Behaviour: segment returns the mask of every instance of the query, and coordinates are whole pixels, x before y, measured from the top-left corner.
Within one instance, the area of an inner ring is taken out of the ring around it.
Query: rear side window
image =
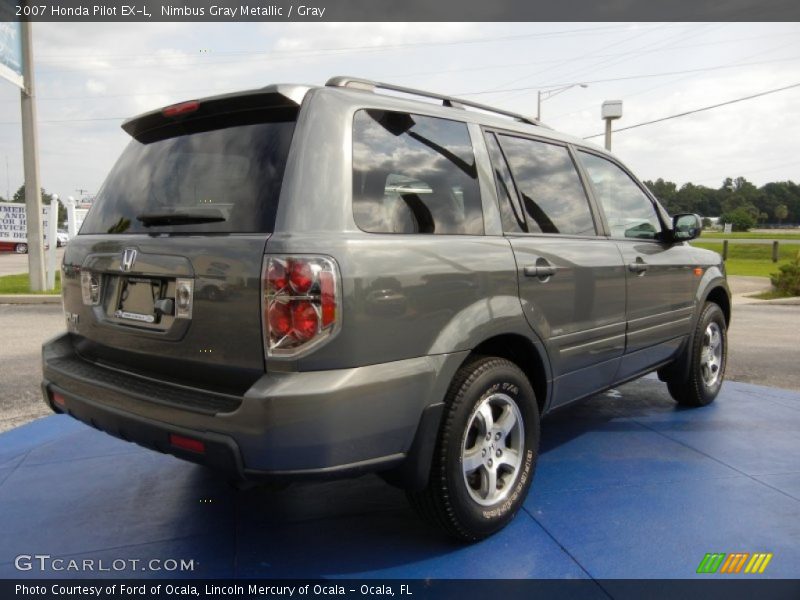
[[[80,234],[104,234],[181,232],[242,233],[269,232],[273,230],[282,180],[294,128],[294,121],[242,125],[172,137],[145,144],[132,140],[108,176],[81,228]],[[175,215],[184,221],[175,220],[170,224],[158,220],[142,221],[147,215]]]
[[[588,200],[576,168],[566,147],[525,138],[501,135],[499,139],[518,190],[527,219],[528,230],[533,233],[546,233],[576,235],[595,235],[596,231]]]
[[[364,231],[378,233],[459,234],[484,234],[483,217],[474,154],[466,123],[412,114],[377,110],[360,110],[355,114],[353,129],[353,208],[356,224]]]

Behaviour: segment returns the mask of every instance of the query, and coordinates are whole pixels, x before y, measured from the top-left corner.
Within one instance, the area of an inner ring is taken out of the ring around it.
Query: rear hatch
[[[242,394],[265,370],[261,315],[261,280],[264,249],[274,225],[281,185],[298,111],[298,103],[271,87],[260,91],[189,102],[149,113],[125,123],[122,127],[134,137],[110,173],[75,239],[68,246],[64,261],[64,307],[77,351],[87,361],[157,379],[228,393]]]

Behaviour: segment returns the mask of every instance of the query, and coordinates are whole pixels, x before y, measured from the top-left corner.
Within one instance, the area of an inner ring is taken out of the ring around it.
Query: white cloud
[[[480,101],[529,114],[536,113],[536,86],[574,80],[589,81],[739,63],[790,58],[797,53],[798,24],[720,24],[362,23],[43,24],[34,25],[43,185],[67,196],[79,187],[96,191],[128,137],[119,128],[120,120],[84,121],[129,116],[182,100],[280,82],[322,83],[335,74],[362,76],[448,93],[494,89],[518,78],[525,91],[473,97]],[[785,165],[793,159],[800,133],[800,89],[614,135],[614,151],[642,178],[664,177],[679,182],[743,175],[760,184],[773,179],[800,179],[798,165]],[[548,99],[542,106],[545,123],[578,136],[603,131],[599,114],[601,101],[618,97],[624,101],[625,115],[615,126],[620,127],[796,82],[800,59],[685,75],[590,84],[587,89],[575,88]],[[0,165],[8,154],[11,189],[23,182],[19,125],[0,124]],[[0,84],[0,123],[19,121],[19,92],[9,84]]]
[[[92,94],[98,94],[103,93],[107,91],[107,86],[103,82],[93,78],[90,78],[86,83],[86,90]]]

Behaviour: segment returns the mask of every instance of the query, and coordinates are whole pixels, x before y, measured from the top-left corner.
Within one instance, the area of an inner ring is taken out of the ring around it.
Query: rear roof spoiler
[[[269,109],[280,109],[296,111],[311,86],[291,85],[271,85],[263,88],[208,97],[188,102],[183,102],[174,106],[179,111],[169,110],[174,107],[167,107],[147,112],[122,122],[122,129],[136,140],[145,143],[174,135],[191,123],[195,124],[208,118],[223,115],[244,115],[257,113]],[[190,110],[181,110],[180,107],[186,107]]]

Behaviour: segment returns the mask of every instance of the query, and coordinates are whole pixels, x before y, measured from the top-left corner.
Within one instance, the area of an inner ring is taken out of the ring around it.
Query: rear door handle
[[[531,277],[538,277],[543,278],[552,276],[556,274],[558,267],[551,265],[529,265],[524,267],[523,271],[526,276]]]

